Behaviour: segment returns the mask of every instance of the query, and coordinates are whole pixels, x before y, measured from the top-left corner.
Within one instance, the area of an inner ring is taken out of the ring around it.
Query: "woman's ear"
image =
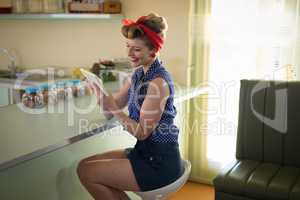
[[[156,52],[153,50],[151,50],[150,55],[150,57],[154,58],[156,56]]]

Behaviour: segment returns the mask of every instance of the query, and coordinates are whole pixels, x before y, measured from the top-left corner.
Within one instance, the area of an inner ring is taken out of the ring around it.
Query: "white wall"
[[[52,65],[56,65],[69,67],[84,66],[89,67],[100,58],[106,59],[126,56],[124,40],[120,32],[121,25],[121,21],[79,20],[56,20],[0,20],[0,47],[5,47],[15,52],[18,57],[18,63],[23,66],[32,67]],[[155,12],[167,18],[169,29],[167,40],[161,54],[162,59],[172,74],[176,82],[182,84],[186,84],[186,71],[188,63],[188,22],[189,0],[163,0],[122,0],[123,10],[124,16],[135,19],[141,15],[145,15],[151,12]],[[0,55],[0,68],[5,68],[7,61],[4,56]]]

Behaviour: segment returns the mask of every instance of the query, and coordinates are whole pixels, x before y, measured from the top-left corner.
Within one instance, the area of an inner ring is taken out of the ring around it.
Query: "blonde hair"
[[[141,23],[142,24],[146,26],[153,31],[159,34],[162,38],[166,38],[166,34],[168,27],[168,25],[166,19],[154,13],[149,13]],[[142,29],[136,25],[123,25],[121,29],[123,36],[129,39],[134,39],[138,38],[144,41],[146,46],[150,49],[154,49],[153,45],[149,40]]]

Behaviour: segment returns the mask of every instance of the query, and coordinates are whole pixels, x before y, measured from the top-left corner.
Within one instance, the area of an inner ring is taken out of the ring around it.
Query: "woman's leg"
[[[119,159],[99,159],[87,161],[82,163],[78,168],[78,174],[81,182],[93,197],[97,200],[104,199],[104,200],[115,199],[128,199],[127,195],[122,191],[126,190],[135,191],[141,191],[137,183],[129,160],[125,158]]]
[[[95,200],[105,199],[112,200],[130,200],[130,199],[125,192],[109,187],[99,184],[88,183],[84,183],[83,182],[84,186],[91,195]],[[98,198],[97,196],[98,194]]]
[[[82,169],[84,165],[85,162],[90,161],[100,160],[109,159],[121,159],[126,158],[126,156],[124,152],[125,149],[120,149],[118,150],[114,150],[102,153],[103,154],[97,154],[86,158],[80,161],[80,162],[77,169],[78,176],[80,177],[82,175],[80,174],[83,170]],[[114,194],[120,197],[125,200],[129,200],[128,196],[127,195],[124,191],[116,189],[115,189],[111,187],[103,188],[102,186],[102,189],[108,190],[109,192]],[[88,185],[84,185],[86,183],[82,183],[89,192],[89,190],[90,186],[92,188],[97,186],[95,186],[90,184]],[[98,185],[97,188],[101,190],[101,186]],[[110,189],[112,191],[109,191]]]
[[[110,159],[119,159],[126,158],[125,152],[124,154],[125,149],[117,149],[119,150],[114,150],[105,152],[100,154],[98,154],[85,158],[84,159],[80,161],[79,165],[84,162],[92,160]]]

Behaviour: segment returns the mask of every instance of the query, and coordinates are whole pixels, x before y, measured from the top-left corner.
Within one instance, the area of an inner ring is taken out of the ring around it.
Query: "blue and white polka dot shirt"
[[[135,70],[134,74],[132,75],[132,79],[131,86],[128,92],[128,96],[129,100],[128,103],[129,117],[135,121],[139,122],[140,110],[147,92],[149,82],[155,78],[160,77],[164,79],[167,83],[170,91],[170,95],[167,100],[164,111],[159,122],[157,126],[152,133],[147,139],[149,139],[155,142],[160,142],[164,143],[169,142],[177,142],[179,130],[174,123],[174,119],[176,115],[176,109],[174,105],[174,86],[173,82],[169,73],[157,58],[151,65],[145,75],[142,67]]]

